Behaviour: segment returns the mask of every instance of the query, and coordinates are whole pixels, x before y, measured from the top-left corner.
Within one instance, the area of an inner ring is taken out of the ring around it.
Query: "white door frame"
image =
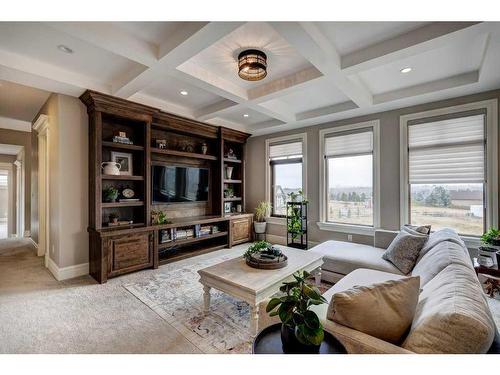
[[[15,228],[12,221],[14,217],[14,202],[15,200],[14,195],[14,191],[12,187],[13,183],[13,165],[10,163],[0,163],[0,170],[7,170],[8,181],[7,182],[8,207],[7,214],[7,238],[13,237],[15,233]]]
[[[38,256],[45,256],[45,267],[48,267],[49,259],[49,232],[50,225],[49,204],[49,151],[50,147],[49,128],[48,116],[41,114],[34,123],[33,130],[37,132],[38,144],[38,209],[39,223],[38,246]]]
[[[21,238],[25,236],[24,230],[25,228],[25,175],[24,150],[24,146],[23,150],[18,154],[17,159],[14,163],[16,170],[16,216],[17,222],[16,229],[17,237]]]

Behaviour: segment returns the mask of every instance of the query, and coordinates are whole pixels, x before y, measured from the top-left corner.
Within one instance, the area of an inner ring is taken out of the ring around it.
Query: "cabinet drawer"
[[[150,233],[141,233],[139,234],[129,235],[110,239],[109,257],[110,273],[112,274],[116,272],[138,268],[152,264],[152,260],[150,246]]]

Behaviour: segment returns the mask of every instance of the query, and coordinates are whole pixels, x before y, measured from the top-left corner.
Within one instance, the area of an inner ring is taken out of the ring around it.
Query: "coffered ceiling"
[[[78,96],[87,88],[157,107],[184,116],[248,131],[254,134],[263,134],[473,93],[500,87],[500,23],[490,22],[238,22],[99,22],[23,23],[2,22],[0,26],[0,80],[48,91]],[[268,55],[268,75],[263,81],[251,82],[242,80],[237,73],[237,54],[247,48],[258,48]],[[63,52],[59,46],[67,46],[73,53]],[[403,68],[412,68],[410,73],[401,73]]]

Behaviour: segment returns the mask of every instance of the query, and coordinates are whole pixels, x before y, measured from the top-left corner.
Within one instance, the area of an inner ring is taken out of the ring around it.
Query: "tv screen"
[[[209,170],[205,168],[166,166],[152,166],[152,173],[153,202],[158,203],[183,202],[200,202],[208,200],[209,180]]]

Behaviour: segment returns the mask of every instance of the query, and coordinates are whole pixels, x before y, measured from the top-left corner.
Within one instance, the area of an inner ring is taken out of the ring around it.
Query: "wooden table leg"
[[[253,306],[250,306],[250,335],[253,337],[257,336],[258,330],[259,308],[259,304],[257,304]]]
[[[203,288],[204,293],[203,298],[203,303],[204,303],[203,307],[203,311],[206,315],[209,311],[210,305],[210,297],[211,299],[210,293],[211,287],[204,285]]]
[[[321,267],[318,267],[315,272],[315,280],[316,286],[320,286],[321,282]]]

